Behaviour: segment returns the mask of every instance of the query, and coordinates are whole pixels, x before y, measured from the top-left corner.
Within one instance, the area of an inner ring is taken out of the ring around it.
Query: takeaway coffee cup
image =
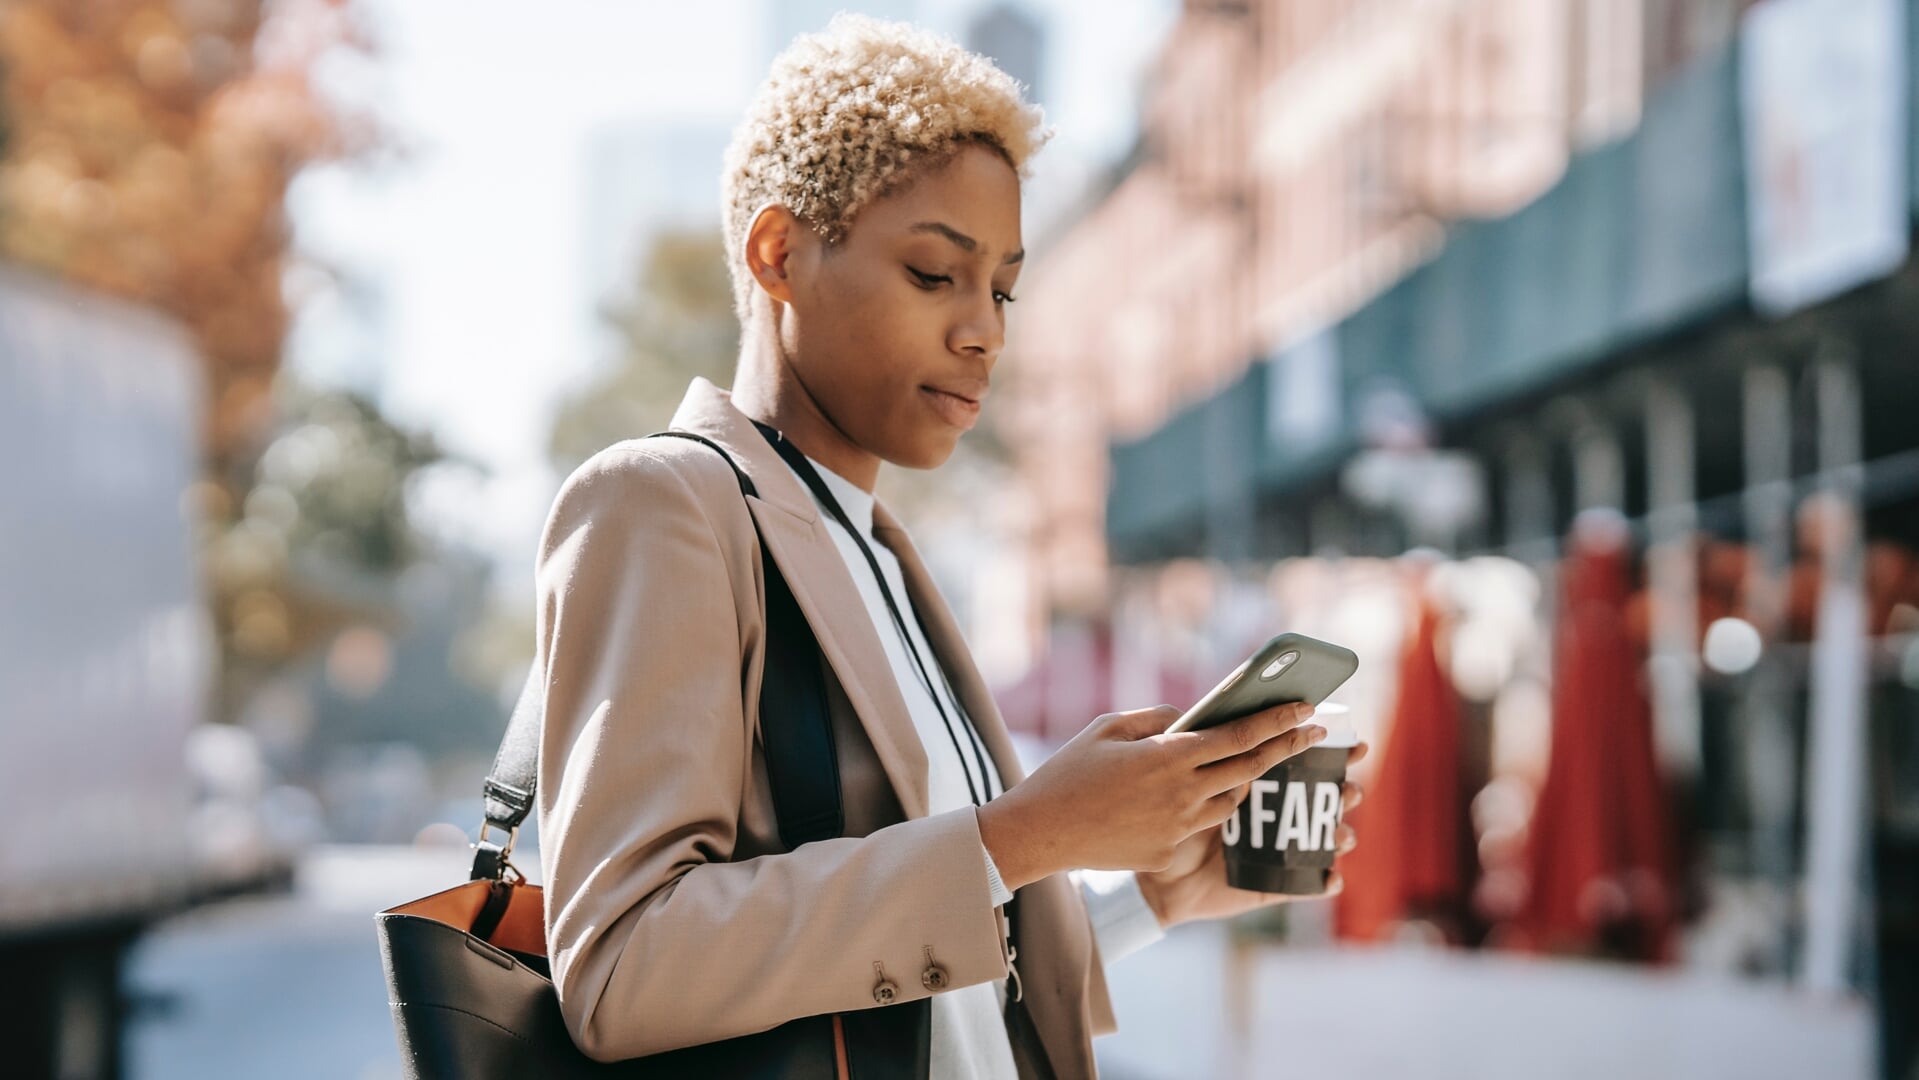
[[[1254,781],[1235,813],[1221,825],[1226,878],[1230,887],[1268,893],[1315,895],[1324,893],[1336,851],[1336,833],[1342,806],[1341,792],[1349,749],[1357,743],[1357,734],[1350,725],[1328,723],[1326,739],[1282,762]]]

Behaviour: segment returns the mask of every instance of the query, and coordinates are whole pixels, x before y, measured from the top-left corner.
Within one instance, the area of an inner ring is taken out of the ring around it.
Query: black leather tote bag
[[[931,1000],[799,1018],[761,1032],[615,1063],[596,1062],[579,1051],[564,1024],[548,966],[541,893],[508,861],[518,828],[534,805],[541,698],[536,671],[521,693],[485,786],[485,819],[469,882],[377,913],[376,927],[405,1074],[411,1080],[530,1080],[534,1078],[764,1078],[770,1080],[887,1080],[928,1076]],[[818,644],[776,565],[762,545],[768,645],[760,699],[762,730],[781,840],[789,850],[812,840],[842,835],[843,809]],[[745,496],[756,493],[751,481],[719,446],[696,434],[668,430],[654,434],[700,440],[728,458]],[[503,844],[486,839],[489,828],[504,833]]]

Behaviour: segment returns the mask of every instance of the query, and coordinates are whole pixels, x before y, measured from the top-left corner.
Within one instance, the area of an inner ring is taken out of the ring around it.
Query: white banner
[[[1908,231],[1906,155],[1908,116],[1903,0],[1768,0],[1749,11],[1742,26],[1741,90],[1748,197],[1748,229],[1752,259],[1750,293],[1756,309],[1781,316],[1889,273],[1906,260]]]

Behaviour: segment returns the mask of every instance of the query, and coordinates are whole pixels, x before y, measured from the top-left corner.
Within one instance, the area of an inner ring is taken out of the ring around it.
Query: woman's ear
[[[789,275],[790,259],[796,249],[798,220],[783,205],[768,202],[756,213],[745,239],[743,255],[748,272],[761,289],[777,302],[791,304],[793,297],[792,284]]]

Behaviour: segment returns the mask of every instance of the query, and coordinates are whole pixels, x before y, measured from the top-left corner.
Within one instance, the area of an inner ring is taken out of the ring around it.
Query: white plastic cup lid
[[[1323,748],[1350,748],[1359,742],[1359,733],[1348,718],[1349,707],[1342,703],[1327,701],[1315,706],[1314,714],[1309,722],[1318,724],[1326,729],[1327,734],[1316,746]]]

